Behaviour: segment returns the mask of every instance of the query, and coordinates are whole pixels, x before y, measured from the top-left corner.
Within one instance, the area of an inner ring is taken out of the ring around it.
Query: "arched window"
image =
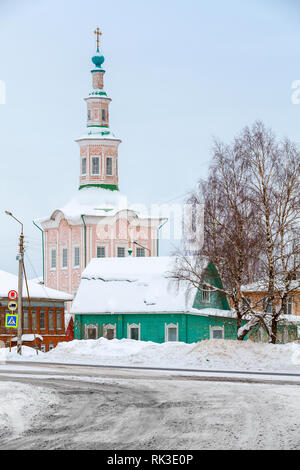
[[[168,342],[177,342],[178,340],[179,335],[178,330],[178,323],[176,324],[165,324],[165,341]]]

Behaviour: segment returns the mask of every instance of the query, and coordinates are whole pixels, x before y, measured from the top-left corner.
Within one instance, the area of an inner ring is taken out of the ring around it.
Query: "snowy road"
[[[172,376],[159,372],[107,369],[38,365],[30,366],[6,364],[0,367],[0,449],[181,449],[300,449],[300,385],[280,385],[260,383],[212,382],[201,376]]]

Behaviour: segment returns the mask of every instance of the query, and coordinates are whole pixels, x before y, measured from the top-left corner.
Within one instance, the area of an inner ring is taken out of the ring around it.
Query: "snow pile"
[[[96,340],[75,340],[71,342],[61,343],[53,350],[47,353],[36,355],[35,351],[24,347],[25,353],[24,360],[81,364],[91,364],[177,368],[200,369],[249,370],[257,371],[261,370],[282,371],[286,370],[300,372],[300,344],[292,343],[284,345],[261,344],[248,341],[243,342],[224,340],[209,340],[192,344],[170,342],[161,344],[123,339],[109,341],[104,338]],[[14,348],[13,354],[6,353],[7,360],[14,360],[19,359]]]
[[[41,418],[41,414],[58,402],[54,392],[50,392],[40,387],[35,387],[25,384],[20,384],[13,382],[0,382],[0,439],[2,446],[5,442],[5,439],[11,439],[16,438],[29,429],[34,421]]]

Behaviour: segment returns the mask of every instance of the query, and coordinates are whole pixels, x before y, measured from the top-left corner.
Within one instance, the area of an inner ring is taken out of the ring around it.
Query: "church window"
[[[99,157],[92,157],[92,175],[99,175],[100,173]]]
[[[112,176],[113,174],[112,159],[111,157],[107,157],[106,160],[106,175],[108,176]]]
[[[74,267],[76,267],[80,266],[80,248],[78,247],[74,247]]]
[[[136,250],[136,256],[139,257],[145,257],[145,249],[143,248],[138,247]]]
[[[90,122],[91,118],[91,110],[88,110],[88,119]]]
[[[125,248],[123,247],[118,247],[117,250],[117,257],[125,257]]]
[[[104,109],[102,109],[102,121],[106,121],[106,110]]]
[[[56,269],[56,249],[51,249],[51,269]]]
[[[82,175],[86,175],[86,157],[85,157],[83,158],[82,159]]]
[[[99,246],[97,248],[97,258],[105,258],[105,247]]]
[[[67,248],[63,248],[62,253],[62,268],[67,268],[68,264],[68,258],[67,260],[68,255],[68,251]]]

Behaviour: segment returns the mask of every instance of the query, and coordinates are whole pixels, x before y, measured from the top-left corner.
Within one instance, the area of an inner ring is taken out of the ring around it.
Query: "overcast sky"
[[[291,103],[292,83],[300,78],[300,2],[296,0],[209,0],[105,0],[0,0],[0,79],[6,83],[6,105],[0,105],[0,169],[1,173],[0,200],[0,269],[17,272],[16,253],[18,226],[2,212],[8,208],[24,221],[30,278],[41,273],[40,233],[32,226],[32,219],[48,215],[66,203],[71,192],[78,187],[79,167],[79,151],[74,139],[82,135],[86,114],[84,98],[90,90],[90,59],[95,47],[94,29],[99,26],[102,30],[106,90],[113,99],[111,106],[111,128],[122,140],[119,157],[120,190],[133,202],[159,203],[176,198],[195,186],[198,178],[206,178],[213,136],[229,141],[244,126],[259,118],[280,135],[285,135],[296,141],[300,140],[300,107]]]

